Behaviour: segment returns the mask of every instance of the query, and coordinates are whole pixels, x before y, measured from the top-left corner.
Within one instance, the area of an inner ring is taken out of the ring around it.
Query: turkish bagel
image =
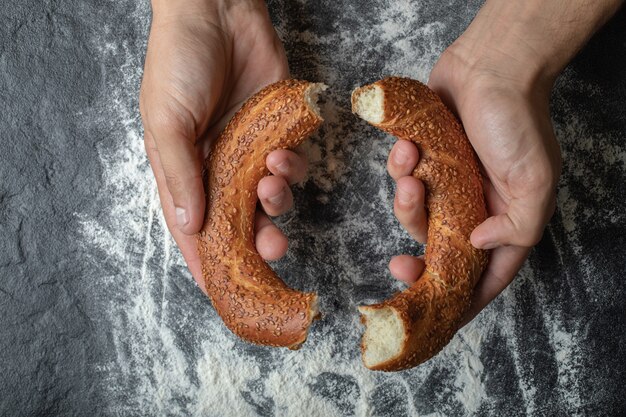
[[[435,355],[451,340],[469,306],[473,289],[487,264],[487,253],[473,247],[469,241],[470,232],[487,217],[477,159],[460,123],[433,91],[420,82],[406,78],[390,77],[357,89],[352,93],[352,111],[368,122],[400,139],[412,141],[420,150],[420,161],[413,175],[425,183],[428,214],[428,233],[424,274],[412,285],[383,303],[359,307],[366,329],[361,343],[364,365],[373,370],[394,371],[413,367]],[[259,256],[254,244],[254,220],[257,201],[256,190],[259,181],[269,173],[264,161],[272,150],[293,148],[310,136],[323,122],[316,104],[318,93],[326,88],[323,84],[294,80],[285,80],[270,85],[251,97],[234,116],[219,137],[205,163],[207,204],[204,224],[197,237],[205,288],[215,308],[228,328],[244,340],[257,344],[298,349],[306,339],[310,325],[319,316],[317,295],[290,289]]]

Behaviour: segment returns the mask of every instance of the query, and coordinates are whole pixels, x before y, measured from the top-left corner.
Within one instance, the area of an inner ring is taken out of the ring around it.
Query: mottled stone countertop
[[[386,266],[391,255],[421,250],[399,227],[392,213],[393,184],[383,169],[392,141],[349,114],[349,92],[357,85],[396,73],[425,81],[437,57],[467,26],[481,3],[477,1],[409,1],[369,0],[269,1],[270,14],[287,50],[293,76],[325,82],[331,87],[322,107],[327,122],[305,148],[310,160],[310,179],[294,190],[297,209],[277,220],[290,238],[289,255],[272,265],[292,287],[320,292],[324,319],[316,323],[305,346],[296,352],[252,346],[238,340],[223,326],[213,308],[194,283],[164,225],[154,182],[144,153],[137,101],[150,17],[147,0],[19,0],[0,7],[0,377],[0,415],[13,416],[299,416],[626,415],[626,14],[623,10],[573,61],[557,82],[552,98],[552,114],[564,161],[556,214],[512,286],[457,335],[439,356],[415,369],[393,374],[373,373],[361,367],[358,348],[361,331],[354,306],[384,297],[401,287],[389,276]]]

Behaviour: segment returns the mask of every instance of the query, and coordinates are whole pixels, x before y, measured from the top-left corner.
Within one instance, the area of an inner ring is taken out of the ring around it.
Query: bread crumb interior
[[[366,330],[363,339],[364,352],[363,353],[363,359],[366,366],[373,367],[392,359],[400,354],[404,343],[405,335],[404,325],[402,321],[395,310],[390,307],[378,308],[374,309],[367,306],[363,306],[358,309],[365,317]]]
[[[317,103],[320,93],[324,91],[328,88],[325,84],[321,83],[313,83],[305,92],[305,101],[308,108],[313,112],[321,119],[320,109]]]
[[[384,117],[384,95],[383,90],[379,87],[375,85],[357,89],[353,93],[353,111],[361,118],[373,124],[378,124],[382,122]]]

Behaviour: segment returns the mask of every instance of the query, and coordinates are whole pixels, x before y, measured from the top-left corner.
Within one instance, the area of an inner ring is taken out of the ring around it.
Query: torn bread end
[[[305,101],[308,108],[313,112],[321,119],[320,110],[317,102],[319,98],[320,93],[326,90],[328,86],[322,83],[312,83],[307,89],[305,93]]]
[[[374,124],[378,124],[382,122],[384,118],[384,93],[381,87],[374,85],[355,89],[352,95],[352,111],[360,117],[370,123]]]
[[[402,351],[405,341],[405,327],[403,321],[395,310],[391,307],[374,308],[367,306],[362,306],[358,309],[363,316],[363,320],[366,328],[363,338],[363,358],[365,365],[369,368],[374,368],[398,356]]]

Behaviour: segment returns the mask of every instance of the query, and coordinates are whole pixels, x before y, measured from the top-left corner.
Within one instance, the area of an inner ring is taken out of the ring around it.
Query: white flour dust
[[[113,327],[113,341],[116,348],[116,362],[99,364],[98,369],[111,396],[111,411],[119,415],[138,411],[150,415],[241,416],[256,416],[258,409],[243,397],[245,393],[255,396],[249,385],[257,382],[261,384],[260,394],[274,401],[274,415],[341,415],[334,405],[311,391],[310,382],[323,372],[344,373],[358,379],[360,391],[354,399],[354,406],[360,415],[369,415],[367,396],[373,385],[373,376],[364,370],[356,360],[348,361],[336,351],[340,343],[330,332],[298,352],[280,351],[271,352],[271,371],[261,375],[261,361],[235,348],[234,338],[215,314],[198,330],[200,343],[193,345],[195,352],[189,356],[179,345],[186,335],[168,327],[167,315],[175,314],[179,325],[195,320],[183,308],[173,307],[165,296],[174,279],[180,280],[180,276],[173,277],[173,270],[184,270],[183,276],[188,287],[194,284],[166,228],[153,179],[143,149],[139,117],[127,92],[135,91],[140,79],[140,58],[136,51],[129,51],[126,44],[118,45],[108,42],[101,50],[104,55],[124,56],[126,64],[121,67],[124,82],[109,91],[112,98],[109,111],[118,117],[111,123],[122,124],[125,134],[114,149],[100,147],[99,152],[104,172],[103,194],[108,196],[110,209],[105,217],[93,218],[79,214],[85,238],[104,252],[115,267],[116,274],[99,278],[112,299],[108,310]],[[208,300],[203,300],[204,308],[211,309]]]
[[[130,92],[136,95],[141,75],[141,51],[106,35],[100,40],[102,60],[113,59],[124,62],[118,78],[110,80],[107,105],[111,126],[122,126],[115,148],[98,148],[104,173],[102,186],[107,212],[99,217],[79,214],[85,240],[105,254],[112,273],[97,278],[103,285],[103,299],[110,300],[108,310],[115,353],[112,362],[99,364],[98,369],[110,398],[110,412],[120,414],[221,416],[377,416],[377,395],[390,395],[381,388],[393,382],[392,394],[405,404],[408,415],[476,414],[496,400],[489,394],[483,342],[488,335],[500,334],[507,342],[528,415],[543,409],[516,329],[517,289],[524,283],[532,286],[544,321],[543,326],[557,360],[559,394],[572,410],[580,406],[580,351],[577,347],[579,330],[566,327],[557,306],[549,301],[528,266],[523,269],[516,283],[453,339],[449,346],[434,359],[413,370],[395,374],[373,373],[363,367],[357,354],[361,328],[351,299],[351,312],[339,311],[334,318],[314,324],[309,340],[300,351],[249,349],[229,332],[195,285],[165,226],[155,186],[143,148],[139,116]],[[385,229],[371,240],[372,262],[385,275],[386,259],[376,257],[385,251],[389,241],[405,237],[389,210],[394,191],[381,179],[386,175],[384,163],[391,142],[361,143],[373,134],[363,125],[355,132],[347,131],[346,110],[337,109],[338,97],[331,92],[322,107],[326,130],[303,147],[309,159],[309,179],[324,193],[317,199],[325,205],[339,184],[358,187],[358,178],[350,178],[352,154],[362,158],[359,162],[381,185],[371,196],[355,193],[340,200],[347,206],[345,218],[332,230],[318,230],[315,225],[304,225],[302,236],[318,234],[333,247],[337,288],[312,288],[328,296],[337,291],[348,299],[353,288],[371,279],[354,272],[364,269],[354,257],[351,241],[359,241],[362,232],[372,229],[371,221],[348,210],[355,199],[359,206],[371,207],[375,216],[381,216]],[[381,13],[378,23],[360,31],[342,31],[321,37],[311,32],[278,32],[314,46],[332,45],[337,50],[353,51],[359,43],[372,44],[381,49],[392,45],[398,58],[387,62],[381,75],[396,74],[426,80],[429,70],[444,47],[440,34],[447,29],[439,22],[419,26],[417,2],[391,2]],[[576,201],[569,198],[568,184],[563,185],[558,198],[568,236],[576,246],[578,217]],[[364,57],[348,53],[320,63],[318,69],[332,89],[342,78],[332,60],[348,63]],[[570,123],[557,129],[561,140],[584,147],[590,144],[583,127]],[[444,390],[437,391],[434,398],[414,395],[428,384],[429,376],[443,368],[449,373]],[[605,147],[605,159],[614,164],[625,163],[626,157]],[[133,13],[137,25],[145,27],[148,14],[145,5]],[[570,167],[574,176],[584,176],[581,159],[573,158]],[[316,246],[309,248],[315,257],[325,252]],[[411,54],[417,43],[421,45],[420,57]],[[322,303],[328,313],[333,311],[323,297]],[[308,243],[294,241],[294,249]]]

